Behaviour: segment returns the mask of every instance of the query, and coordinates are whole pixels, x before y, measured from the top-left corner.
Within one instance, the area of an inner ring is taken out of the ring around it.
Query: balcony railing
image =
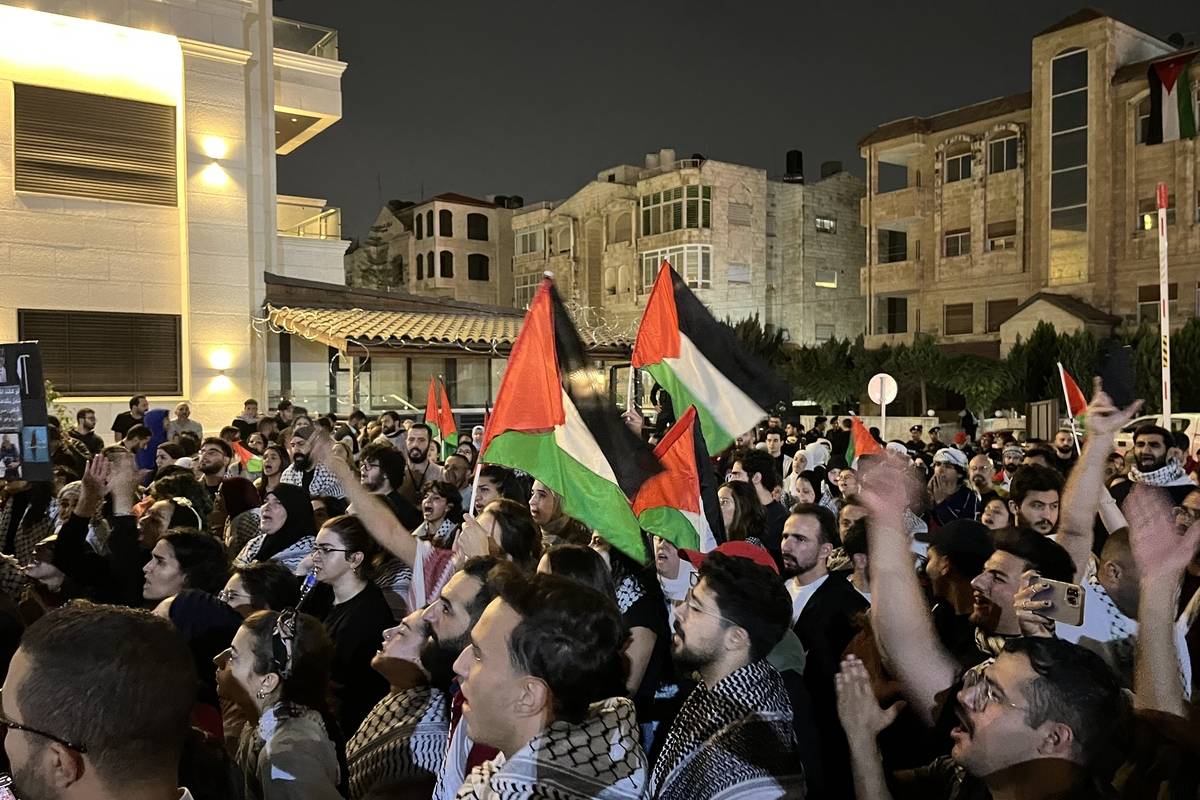
[[[273,26],[274,46],[278,49],[305,54],[331,60],[338,60],[338,34],[336,30],[303,22],[277,17],[273,17]]]
[[[341,239],[341,208],[327,208],[293,203],[277,202],[277,215],[278,233],[282,235],[320,239]]]

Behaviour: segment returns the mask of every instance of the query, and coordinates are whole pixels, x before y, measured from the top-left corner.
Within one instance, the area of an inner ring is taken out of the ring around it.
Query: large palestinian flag
[[[695,296],[668,262],[664,261],[649,297],[633,350],[633,367],[646,369],[671,397],[675,408],[695,407],[706,444],[710,452],[719,452],[733,442],[738,435],[752,428],[767,415],[767,408],[789,397],[788,385],[740,344],[731,330],[717,321]]]
[[[646,559],[639,524],[629,503],[647,479],[662,469],[649,447],[626,427],[617,410],[589,377],[585,348],[548,277],[535,295],[513,348],[484,435],[480,459],[484,462],[508,466],[530,474],[562,497],[564,512],[595,530],[611,544],[644,564]]]
[[[642,486],[633,502],[633,509],[643,529],[670,541],[678,547],[705,552],[714,549],[719,541],[724,541],[723,523],[718,503],[716,481],[699,427],[695,406],[690,406],[653,450],[663,466],[662,472],[649,478]]]
[[[1192,62],[1196,59],[1197,53],[1194,51],[1152,63],[1148,69],[1150,111],[1147,144],[1154,144],[1197,137],[1197,124],[1193,95],[1193,85],[1189,73]]]

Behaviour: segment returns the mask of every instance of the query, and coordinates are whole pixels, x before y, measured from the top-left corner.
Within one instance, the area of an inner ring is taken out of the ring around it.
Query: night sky
[[[715,159],[761,167],[781,175],[787,149],[803,150],[806,174],[815,180],[822,160],[839,160],[861,176],[864,166],[854,143],[874,127],[902,116],[929,114],[1029,89],[1031,38],[1082,6],[1059,0],[1003,4],[947,2],[876,2],[871,13],[855,2],[730,0],[569,2],[381,0],[275,0],[276,15],[337,28],[343,61],[343,119],[278,162],[279,192],[322,197],[343,209],[344,237],[364,237],[383,199],[417,200],[442,192],[522,195],[526,202],[565,198],[605,168],[620,163],[642,164],[645,153],[672,146],[681,159],[696,151]],[[1184,13],[1184,4],[1121,2],[1107,3],[1103,10],[1162,39],[1176,30],[1195,41],[1200,19]]]

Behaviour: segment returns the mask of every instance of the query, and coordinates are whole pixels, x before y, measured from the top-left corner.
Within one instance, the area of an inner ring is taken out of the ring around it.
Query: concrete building
[[[934,333],[950,348],[998,355],[1045,318],[1065,332],[1085,328],[1104,333],[1119,323],[1157,322],[1158,252],[1154,206],[1155,185],[1162,180],[1170,187],[1172,209],[1168,212],[1171,317],[1173,325],[1196,313],[1200,295],[1200,197],[1195,140],[1146,145],[1149,110],[1147,71],[1153,61],[1177,52],[1177,47],[1097,11],[1086,8],[1033,38],[1031,52],[1031,91],[925,117],[910,117],[880,126],[858,143],[867,166],[867,194],[862,203],[862,223],[867,229],[866,265],[860,277],[867,302],[869,345],[911,340],[916,331]]]
[[[339,214],[321,199],[277,196],[275,161],[341,118],[341,76],[347,65],[338,60],[336,31],[272,17],[270,0],[90,0],[86,5],[65,0],[22,0],[21,5],[0,4],[0,325],[0,340],[40,339],[47,375],[71,407],[93,406],[103,429],[133,394],[146,394],[158,408],[188,398],[195,418],[215,430],[239,412],[245,396],[268,397],[266,338],[256,335],[253,320],[263,312],[265,271],[309,280],[341,280],[343,274]]]
[[[504,196],[479,199],[456,193],[444,193],[418,203],[394,200],[383,207],[362,246],[346,256],[346,283],[356,287],[381,290],[398,290],[429,297],[440,297],[473,303],[508,305],[512,294],[512,209],[520,205],[521,198]]]
[[[661,261],[667,259],[718,318],[740,319],[757,313],[763,324],[786,330],[792,342],[809,343],[835,337],[853,338],[863,331],[864,315],[857,282],[864,236],[857,219],[857,204],[863,193],[863,182],[830,163],[818,183],[804,184],[799,152],[790,157],[789,174],[775,180],[763,169],[707,159],[699,155],[679,160],[671,149],[647,155],[644,166],[620,165],[604,170],[567,200],[529,205],[514,213],[513,303],[521,308],[528,303],[544,271],[552,271],[582,330],[605,336],[632,336]]]

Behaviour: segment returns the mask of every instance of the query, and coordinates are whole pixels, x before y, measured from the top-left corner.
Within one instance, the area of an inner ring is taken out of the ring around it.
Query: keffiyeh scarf
[[[1135,467],[1130,470],[1130,477],[1132,482],[1161,487],[1177,486],[1193,484],[1193,482],[1178,462],[1172,459],[1162,468],[1149,472],[1142,472]]]
[[[531,798],[550,800],[640,800],[647,797],[647,761],[639,744],[633,702],[626,698],[611,698],[593,705],[584,721],[578,725],[555,721],[508,760],[502,754],[472,770],[455,796],[456,800],[524,800]]]
[[[422,686],[388,695],[373,708],[347,745],[346,752],[349,770],[351,797],[361,797],[392,787],[400,789],[405,782],[423,778],[431,779],[440,772],[445,755],[449,724],[449,704],[444,693],[436,688]]]

